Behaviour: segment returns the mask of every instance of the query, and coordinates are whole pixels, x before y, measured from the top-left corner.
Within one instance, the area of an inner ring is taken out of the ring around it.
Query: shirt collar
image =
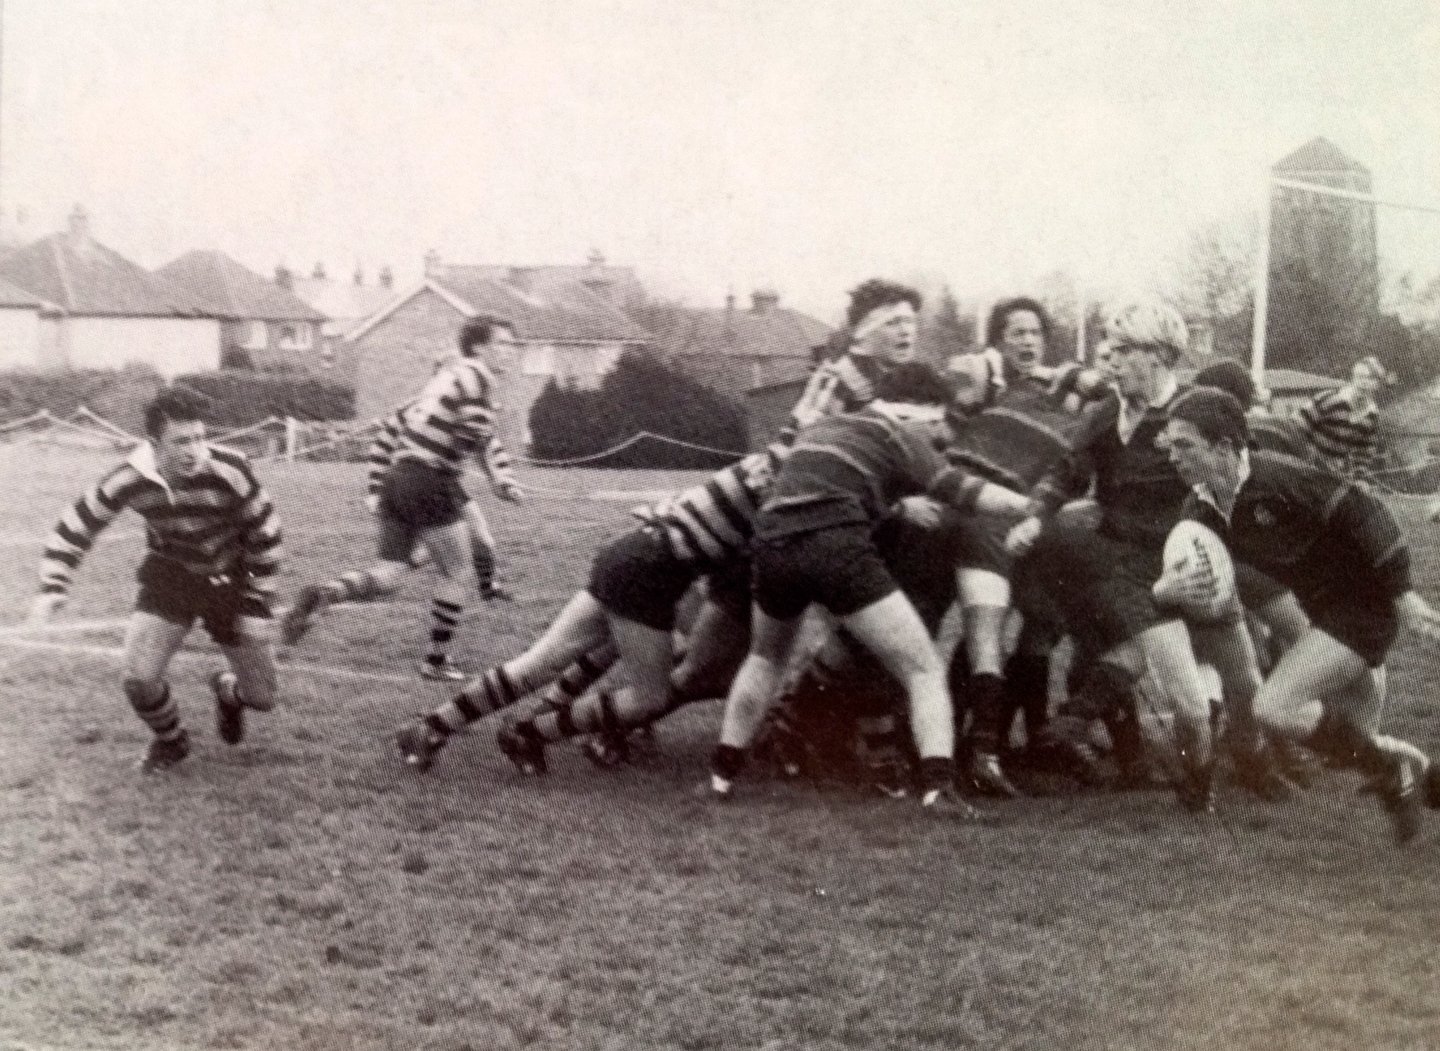
[[[1193,491],[1200,500],[1215,509],[1228,524],[1233,513],[1234,503],[1232,500],[1231,510],[1228,514],[1221,506],[1210,485],[1202,483],[1193,487]],[[1237,473],[1236,496],[1249,478],[1251,473],[1250,461],[1248,449],[1241,448]]]
[[[1119,412],[1117,425],[1122,441],[1127,443],[1146,413],[1152,409],[1160,409],[1167,405],[1174,397],[1178,390],[1178,383],[1173,374],[1167,374],[1156,396],[1142,409],[1137,412],[1132,409],[1127,400],[1122,396],[1119,401]]]
[[[155,482],[168,489],[171,488],[159,472],[154,445],[151,441],[146,441],[135,448],[127,459],[127,463],[144,477]]]

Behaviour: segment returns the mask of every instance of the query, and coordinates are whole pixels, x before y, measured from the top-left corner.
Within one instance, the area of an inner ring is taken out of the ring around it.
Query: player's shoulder
[[[247,493],[260,485],[251,461],[245,453],[231,447],[212,443],[207,445],[211,471],[223,480],[236,492]]]

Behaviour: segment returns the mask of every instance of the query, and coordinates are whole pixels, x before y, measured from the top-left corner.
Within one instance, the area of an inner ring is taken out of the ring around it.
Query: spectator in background
[[[1375,396],[1382,386],[1394,384],[1394,378],[1373,354],[1353,365],[1350,382],[1342,387],[1320,393],[1300,409],[1299,416],[1318,461],[1327,469],[1342,478],[1348,478],[1374,465],[1380,450],[1378,427],[1379,411]]]

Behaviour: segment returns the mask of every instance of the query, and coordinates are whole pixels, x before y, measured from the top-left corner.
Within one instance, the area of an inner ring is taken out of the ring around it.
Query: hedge
[[[624,354],[596,391],[558,385],[552,378],[530,411],[531,456],[539,460],[572,460],[611,450],[643,431],[724,452],[716,453],[661,441],[642,441],[597,461],[594,466],[638,468],[710,468],[730,462],[749,447],[744,411],[723,395],[665,367],[648,353],[634,351]]]
[[[194,373],[177,377],[174,384],[187,386],[212,399],[209,424],[219,428],[237,428],[252,425],[273,416],[294,418],[306,421],[329,421],[353,419],[355,414],[355,390],[351,387],[321,380],[309,375],[260,373],[247,370],[223,370],[216,372]]]
[[[80,408],[85,407],[127,431],[138,434],[142,427],[143,407],[164,384],[161,378],[150,366],[128,365],[118,370],[80,370],[65,372],[46,372],[16,371],[0,373],[0,423],[21,419],[43,410],[62,418],[70,416]]]

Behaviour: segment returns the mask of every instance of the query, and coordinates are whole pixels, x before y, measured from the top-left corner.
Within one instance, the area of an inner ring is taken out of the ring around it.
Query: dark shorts
[[[751,611],[751,588],[752,566],[749,557],[737,556],[727,560],[721,565],[711,570],[708,575],[706,598],[721,609],[738,624],[749,624]]]
[[[944,615],[956,598],[956,569],[966,548],[972,517],[950,508],[941,511],[941,521],[935,529],[924,529],[898,516],[890,516],[874,532],[874,545],[895,582],[911,601],[932,635],[936,632]]]
[[[610,613],[660,631],[672,631],[676,620],[676,608],[689,588],[699,577],[705,567],[678,559],[661,531],[653,526],[644,526],[628,532],[599,549],[593,561],[587,591]]]
[[[1302,607],[1311,620],[1312,626],[1330,636],[1357,654],[1372,668],[1382,667],[1398,632],[1398,619],[1391,600],[1377,597],[1330,594],[1299,599]]]
[[[755,599],[762,611],[775,619],[788,621],[800,616],[811,603],[819,604],[836,616],[845,617],[867,607],[900,589],[877,549],[868,524],[857,524],[817,530],[770,539],[757,539],[753,544]]]
[[[983,570],[1010,579],[1014,560],[1005,549],[1004,542],[1009,530],[1014,524],[1012,520],[989,515],[958,515],[958,542],[957,561],[960,568]]]
[[[1259,611],[1272,602],[1288,593],[1289,589],[1268,575],[1253,567],[1243,563],[1235,563],[1236,589],[1241,605],[1248,610]]]
[[[405,459],[395,462],[386,473],[381,487],[379,514],[380,523],[379,556],[384,561],[408,561],[416,543],[425,532],[455,524],[463,519],[465,505],[470,500],[458,477],[418,461]]]
[[[236,621],[244,612],[244,582],[238,577],[214,578],[196,575],[174,562],[153,556],[144,559],[137,572],[137,580],[140,585],[135,607],[137,611],[154,615],[174,624],[191,627],[198,619],[212,639],[221,646],[237,646],[242,641]]]
[[[1083,529],[1047,526],[1027,558],[1026,572],[1033,575],[1029,583],[1043,588],[1081,649],[1098,656],[1164,622],[1176,619],[1177,615],[1157,609],[1150,590],[1162,572],[1162,550],[1144,548]]]

